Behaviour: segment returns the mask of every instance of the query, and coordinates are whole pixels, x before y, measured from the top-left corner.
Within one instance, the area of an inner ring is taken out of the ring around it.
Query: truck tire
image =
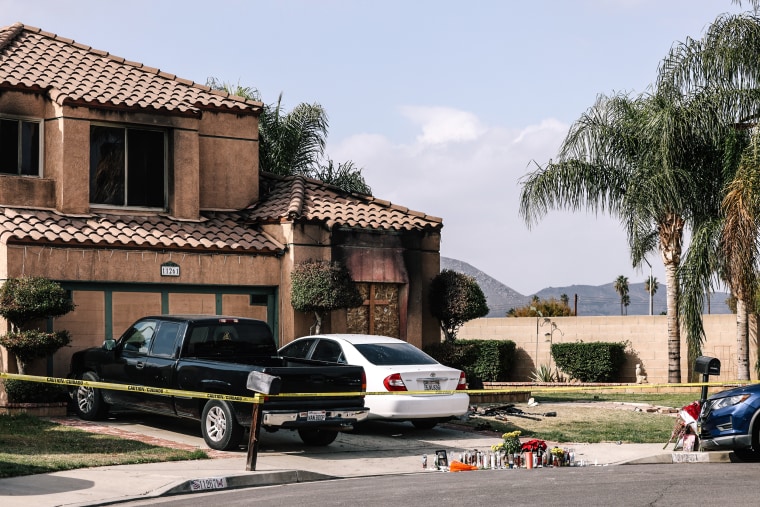
[[[104,401],[100,390],[96,388],[84,386],[79,386],[73,392],[73,398],[75,410],[77,414],[81,419],[93,421],[102,419],[107,415],[109,408],[108,404]],[[99,381],[98,376],[93,372],[89,371],[82,374],[82,380],[91,381]]]
[[[226,402],[218,400],[212,400],[207,403],[203,409],[201,421],[202,434],[207,445],[212,449],[225,451],[237,449],[239,447],[244,431],[243,427],[237,422],[232,408],[230,404]]]
[[[301,428],[297,430],[299,435],[304,444],[311,446],[326,446],[333,442],[337,438],[338,432],[334,430],[329,430],[317,428]]]

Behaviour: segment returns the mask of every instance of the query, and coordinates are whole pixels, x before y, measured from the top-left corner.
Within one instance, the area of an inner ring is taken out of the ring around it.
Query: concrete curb
[[[236,475],[224,475],[177,481],[173,483],[146,493],[109,499],[97,502],[90,502],[74,504],[66,504],[70,507],[92,507],[112,505],[132,501],[148,500],[150,499],[178,495],[245,488],[278,485],[336,479],[341,478],[302,470],[286,470],[284,471],[260,472],[253,472]]]
[[[247,474],[201,478],[181,481],[156,491],[157,496],[164,496],[227,489],[266,486],[336,479],[338,477],[301,470],[287,470],[274,472],[256,472]]]
[[[626,465],[659,464],[707,463],[724,463],[731,462],[730,455],[730,451],[714,451],[710,452],[680,452],[664,453],[623,462],[617,464]]]

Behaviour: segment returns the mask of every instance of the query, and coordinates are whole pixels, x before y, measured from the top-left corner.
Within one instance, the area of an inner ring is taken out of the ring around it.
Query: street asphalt
[[[262,433],[255,471],[246,471],[247,455],[245,448],[235,452],[210,451],[211,459],[160,463],[97,467],[45,474],[0,479],[0,503],[4,507],[92,506],[218,489],[262,486],[338,478],[420,473],[450,473],[431,469],[436,451],[446,450],[449,460],[458,459],[460,453],[474,449],[485,450],[500,442],[499,434],[465,431],[453,424],[440,425],[432,430],[418,430],[408,423],[370,423],[351,433],[343,433],[328,447],[305,447],[295,432],[285,430],[274,433]],[[673,443],[663,450],[663,444],[612,443],[561,445],[574,449],[577,463],[587,467],[661,463],[687,464],[729,461],[729,453],[717,452],[706,453],[673,451]],[[189,449],[207,449],[196,423],[183,423],[173,419],[152,417],[141,414],[123,414],[99,424],[85,423],[74,417],[59,418],[58,422],[80,426],[84,429],[118,435],[160,445]],[[506,470],[499,473],[541,474],[541,469]],[[427,455],[429,470],[422,467],[422,455]]]

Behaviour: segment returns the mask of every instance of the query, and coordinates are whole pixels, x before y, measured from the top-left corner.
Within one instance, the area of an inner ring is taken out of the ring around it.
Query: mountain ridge
[[[559,299],[564,294],[568,295],[571,308],[577,311],[577,315],[594,316],[608,316],[621,315],[620,298],[614,288],[614,282],[597,286],[578,284],[562,287],[547,287],[534,294],[543,300],[552,298]],[[505,316],[510,309],[528,305],[534,295],[524,295],[473,266],[463,261],[441,256],[441,270],[447,269],[467,274],[476,280],[487,299],[489,310],[488,318]],[[649,315],[649,296],[643,283],[629,283],[630,304],[626,309],[628,315]],[[730,295],[724,292],[718,292],[711,295],[709,307],[705,309],[705,313],[722,314],[731,313],[725,301]],[[666,311],[666,285],[660,282],[658,289],[652,298],[653,315],[661,315]]]

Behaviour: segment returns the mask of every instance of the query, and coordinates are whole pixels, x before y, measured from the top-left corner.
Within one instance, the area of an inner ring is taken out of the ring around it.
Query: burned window
[[[90,148],[90,202],[94,204],[133,207],[141,207],[166,209],[166,144],[166,133],[161,131],[105,126],[92,126]]]
[[[7,118],[0,118],[0,173],[27,176],[40,176],[40,137],[41,123],[37,121]]]

